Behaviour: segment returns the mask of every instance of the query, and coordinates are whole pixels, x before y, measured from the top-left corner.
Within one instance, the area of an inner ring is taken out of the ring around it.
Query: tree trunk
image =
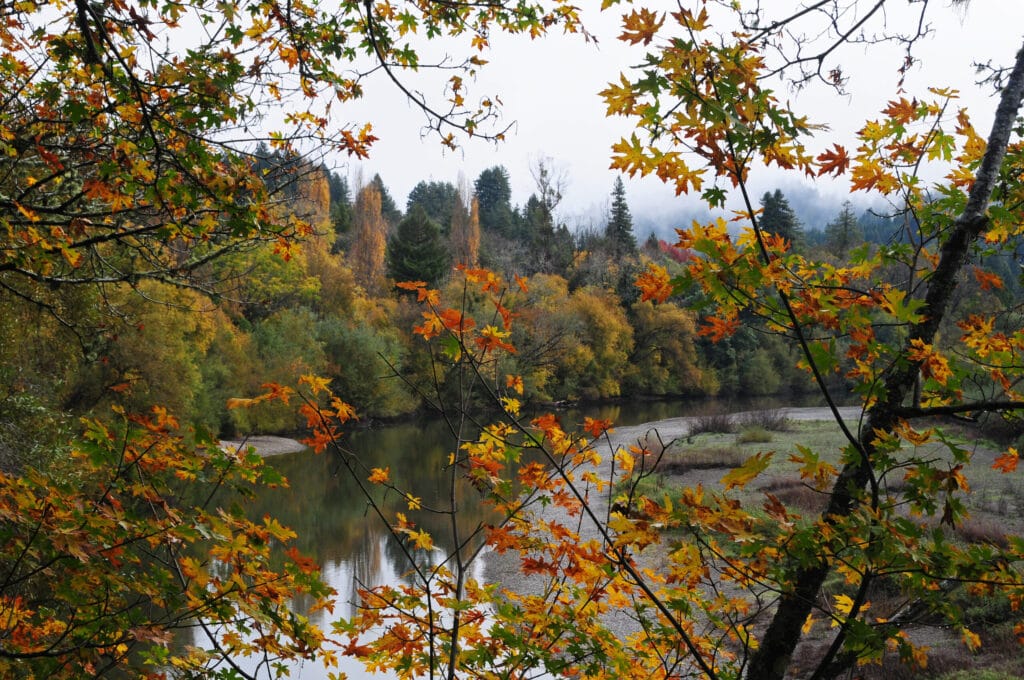
[[[1024,48],[1017,53],[1014,67],[1002,93],[985,154],[964,210],[955,222],[952,232],[942,248],[940,261],[931,277],[923,311],[925,319],[912,327],[904,349],[909,350],[911,340],[920,340],[931,344],[956,286],[957,275],[968,261],[971,245],[981,234],[988,224],[986,213],[1024,93]],[[782,594],[775,614],[748,668],[747,677],[753,680],[782,680],[790,664],[791,656],[801,636],[801,628],[812,608],[831,567],[825,560],[813,566],[796,568],[791,579],[792,588]],[[904,367],[892,371],[885,379],[884,400],[869,408],[867,421],[860,435],[863,452],[860,462],[846,464],[837,478],[824,516],[846,517],[855,509],[854,489],[864,489],[871,477],[874,448],[871,443],[874,430],[891,432],[898,421],[898,410],[913,391],[919,367],[916,363],[906,362]]]

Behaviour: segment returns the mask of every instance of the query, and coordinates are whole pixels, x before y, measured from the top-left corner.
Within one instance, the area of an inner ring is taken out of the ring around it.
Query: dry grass
[[[1008,548],[1010,543],[1004,525],[992,519],[972,517],[959,524],[955,529],[956,535],[969,544],[981,544],[990,545],[1002,549]]]
[[[745,459],[744,453],[736,448],[722,447],[711,447],[669,452],[663,457],[657,468],[658,472],[668,475],[682,475],[695,470],[720,469],[734,468],[742,464]]]
[[[789,509],[798,509],[807,513],[819,514],[825,509],[829,498],[828,494],[815,489],[798,479],[786,477],[774,477],[766,480],[758,487],[758,491],[772,494]]]
[[[694,417],[689,430],[689,436],[692,437],[699,434],[711,433],[712,434],[727,434],[735,432],[737,428],[736,419],[733,415],[727,413],[717,412],[709,412]]]
[[[774,432],[788,432],[793,430],[794,422],[787,417],[782,409],[766,409],[762,410],[746,413],[737,419],[738,423],[741,428],[748,428],[755,427]]]
[[[737,444],[762,443],[770,443],[773,439],[772,433],[768,430],[760,426],[747,426],[737,434],[736,440]]]

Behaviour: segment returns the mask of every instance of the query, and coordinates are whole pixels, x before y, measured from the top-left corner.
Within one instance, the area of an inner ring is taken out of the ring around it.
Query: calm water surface
[[[297,547],[319,563],[323,578],[338,592],[335,614],[322,613],[314,622],[329,631],[331,620],[351,616],[357,587],[400,582],[408,567],[402,554],[365,499],[354,480],[335,455],[305,452],[267,459],[289,479],[290,488],[267,491],[257,498],[253,508],[253,518],[269,514],[298,533]],[[439,419],[421,419],[347,434],[344,445],[370,467],[388,467],[394,484],[421,498],[425,507],[448,507],[449,491],[446,477],[442,472],[453,448],[452,435]],[[703,412],[711,406],[708,402],[644,402],[640,401],[557,412],[566,430],[582,422],[584,415],[610,419],[622,427]],[[467,533],[486,519],[476,491],[465,483],[458,493],[460,532]],[[451,535],[447,516],[408,512],[410,517],[431,534],[437,546],[447,554],[453,546],[445,544]],[[292,677],[302,680],[326,680],[327,672],[316,663],[292,668]],[[353,680],[388,677],[368,674],[357,661],[342,658],[342,670]],[[390,512],[406,511],[406,504],[395,494],[383,499]],[[730,410],[773,407],[770,403],[713,406]]]

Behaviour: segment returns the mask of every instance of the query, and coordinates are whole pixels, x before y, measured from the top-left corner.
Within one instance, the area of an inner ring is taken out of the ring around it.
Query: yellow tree
[[[514,553],[531,586],[516,589],[475,582],[459,558],[417,562],[425,575],[406,588],[366,589],[358,615],[342,625],[352,637],[353,653],[372,667],[411,668],[426,674],[522,677],[544,673],[567,677],[832,678],[893,653],[906,663],[926,666],[930,654],[907,631],[922,616],[941,621],[973,653],[987,640],[957,600],[998,597],[1008,605],[999,634],[1024,640],[1024,539],[1011,529],[997,541],[970,544],[956,533],[968,518],[972,478],[1015,473],[1020,455],[1013,446],[989,454],[947,427],[950,415],[1019,421],[1024,405],[1020,391],[1024,328],[1014,302],[966,314],[954,303],[963,279],[989,290],[1005,285],[977,256],[1014,250],[1024,229],[1024,148],[1017,116],[1024,97],[1024,50],[991,74],[999,102],[989,133],[983,137],[949,88],[897,93],[851,140],[840,140],[782,100],[770,87],[781,74],[841,87],[844,75],[836,57],[849,42],[895,40],[910,51],[897,67],[906,72],[932,7],[916,2],[905,32],[883,22],[895,3],[822,0],[793,11],[742,2],[677,2],[671,12],[639,5],[624,9],[621,39],[641,50],[635,71],[623,72],[603,93],[610,114],[626,117],[636,128],[613,146],[612,166],[632,175],[657,175],[680,192],[698,192],[711,209],[736,204],[733,224],[718,218],[679,230],[677,246],[694,253],[674,279],[655,264],[637,280],[646,301],[688,294],[700,313],[698,334],[718,342],[748,322],[792,341],[844,440],[834,451],[799,445],[787,461],[795,481],[821,497],[825,510],[806,512],[753,483],[781,455],[761,450],[716,480],[677,489],[644,490],[661,450],[613,443],[604,457],[597,444],[608,441],[610,423],[586,419],[577,433],[556,414],[520,418],[521,378],[495,369],[514,348],[504,285],[491,271],[465,270],[465,287],[454,302],[422,284],[409,284],[425,309],[414,332],[428,344],[439,366],[465,377],[456,404],[437,398],[458,439],[445,471],[460,467],[502,518],[483,527],[494,551]],[[748,181],[767,166],[812,177],[835,175],[853,191],[881,193],[903,217],[903,234],[883,248],[857,248],[844,263],[794,252],[790,241],[764,230]],[[435,545],[411,515],[380,515],[403,544],[429,550]],[[501,414],[474,439],[457,426],[478,416],[466,394],[487,395]],[[839,411],[832,373],[851,383],[860,408],[852,421]],[[401,494],[383,469],[363,475],[369,484]],[[625,640],[606,625],[612,614],[634,625]],[[467,299],[489,301],[493,314],[469,314]],[[320,426],[316,441],[333,446],[334,432]],[[870,602],[877,592],[898,594],[894,602]],[[660,544],[655,567],[644,559]],[[372,632],[372,640],[358,647],[359,634]],[[810,635],[820,643],[797,650]]]
[[[353,226],[354,236],[349,258],[357,282],[373,295],[384,291],[386,270],[387,224],[382,215],[381,208],[381,196],[375,185],[369,184],[358,191],[353,212]]]
[[[84,360],[96,360],[88,343],[95,319],[118,295],[159,293],[173,302],[175,286],[226,294],[220,278],[238,270],[212,264],[241,252],[290,259],[323,210],[304,215],[282,207],[296,178],[318,174],[322,154],[365,157],[375,139],[370,122],[339,122],[339,109],[367,93],[369,73],[382,72],[411,98],[444,145],[455,146],[458,131],[492,137],[500,134],[495,97],[466,97],[468,84],[485,62],[478,55],[496,30],[539,36],[552,26],[576,29],[576,8],[566,3],[442,3],[255,1],[186,0],[179,2],[73,0],[69,2],[6,2],[0,9],[0,76],[5,86],[0,105],[0,310],[34,308],[78,339]],[[253,452],[222,449],[207,432],[182,427],[163,405],[153,404],[141,414],[117,408],[106,417],[82,423],[82,433],[58,446],[65,455],[20,462],[19,474],[0,473],[0,675],[7,677],[90,677],[109,674],[249,677],[285,674],[278,663],[295,658],[334,660],[321,631],[292,607],[293,598],[308,595],[313,609],[332,606],[314,564],[295,551],[271,557],[271,546],[286,546],[293,534],[270,517],[254,523],[225,500],[250,491],[253,484],[282,484]],[[402,39],[408,32],[451,37],[451,53],[441,58],[447,79],[434,100],[416,93],[398,76],[431,67]],[[171,646],[173,635],[198,628],[205,632],[198,647]],[[324,187],[319,180],[299,190],[309,203],[323,206]],[[25,328],[3,323],[2,347],[23,341]],[[60,371],[40,372],[53,380],[41,392],[62,393]],[[280,112],[277,126],[266,126],[270,109]],[[109,385],[116,394],[132,381]],[[257,661],[243,668],[239,660],[247,656]],[[16,392],[28,382],[10,380]]]

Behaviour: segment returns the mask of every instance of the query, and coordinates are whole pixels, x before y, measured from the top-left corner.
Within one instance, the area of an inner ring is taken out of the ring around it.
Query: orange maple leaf
[[[660,19],[657,14],[645,8],[640,8],[623,17],[623,32],[618,39],[634,44],[641,43],[648,45],[652,40],[665,21],[664,13]]]
[[[634,285],[641,290],[641,301],[653,300],[659,303],[664,303],[673,292],[670,278],[665,267],[651,263],[646,271],[640,274],[635,281]]]
[[[1010,447],[1007,452],[1002,454],[996,458],[992,465],[992,469],[998,470],[1004,473],[1009,473],[1016,470],[1019,460],[1019,454],[1015,448]]]
[[[698,331],[698,335],[708,337],[714,342],[718,342],[725,338],[733,335],[738,329],[740,325],[739,319],[734,317],[725,319],[714,317],[709,317],[705,319],[705,324]]]
[[[996,274],[974,267],[973,272],[975,278],[983,290],[1002,289],[1004,285],[1002,278]]]
[[[589,417],[585,417],[584,422],[584,430],[588,432],[594,438],[600,437],[604,432],[613,432],[612,421],[608,419],[596,419]]]
[[[524,383],[521,376],[508,374],[510,375],[506,375],[506,387],[514,390],[517,394],[522,395],[524,390]]]
[[[816,159],[820,164],[818,171],[818,176],[833,173],[838,177],[846,171],[849,165],[850,160],[846,152],[845,148],[838,144],[834,144],[834,150],[827,150],[816,157]]]

